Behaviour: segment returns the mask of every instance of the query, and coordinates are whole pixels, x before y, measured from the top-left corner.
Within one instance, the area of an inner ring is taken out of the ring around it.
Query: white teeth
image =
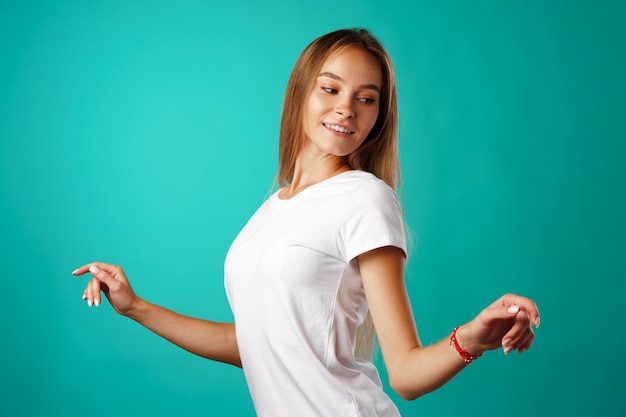
[[[354,133],[348,129],[341,126],[331,124],[327,124],[327,123],[323,125],[328,128],[336,131],[342,133]]]

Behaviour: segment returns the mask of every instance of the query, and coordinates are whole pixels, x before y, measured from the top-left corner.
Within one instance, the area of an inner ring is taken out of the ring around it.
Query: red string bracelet
[[[470,363],[476,359],[482,356],[482,353],[477,355],[472,355],[468,352],[460,347],[456,338],[456,333],[460,325],[454,329],[450,338],[450,346],[454,347],[455,349],[463,359],[466,363]]]

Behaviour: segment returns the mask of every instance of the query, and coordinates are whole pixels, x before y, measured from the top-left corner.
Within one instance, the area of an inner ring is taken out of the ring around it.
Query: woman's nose
[[[335,112],[339,114],[344,117],[352,117],[354,116],[353,107],[350,99],[344,99],[338,101],[335,107]]]

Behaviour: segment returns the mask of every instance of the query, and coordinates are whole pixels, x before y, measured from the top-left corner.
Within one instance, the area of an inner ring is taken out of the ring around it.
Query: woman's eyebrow
[[[333,73],[329,72],[323,72],[318,75],[318,78],[323,77],[331,78],[332,79],[343,82],[344,80],[339,76]],[[377,85],[373,84],[367,84],[360,87],[360,88],[373,90],[380,94],[380,89]]]

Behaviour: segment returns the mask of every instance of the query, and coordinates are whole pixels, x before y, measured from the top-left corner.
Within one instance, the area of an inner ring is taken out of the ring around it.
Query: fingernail
[[[98,299],[94,299],[94,304],[96,307],[100,307],[99,306],[100,303]]]
[[[527,349],[524,347],[522,347],[518,349],[519,354],[520,354],[524,353]]]
[[[93,266],[90,266],[89,271],[93,274],[97,274],[99,271],[98,267],[94,266],[96,265],[91,265]]]
[[[74,272],[73,270],[72,275],[76,275],[78,271],[78,269],[74,270]]]
[[[502,343],[502,346],[505,347],[509,345],[512,341],[512,339],[510,338],[505,339]]]
[[[93,304],[92,300],[90,299],[87,300],[88,307],[91,307]]]
[[[517,314],[519,311],[519,306],[515,305],[508,308],[507,312],[511,314]]]
[[[539,328],[540,324],[540,317],[537,317],[536,321],[535,322],[535,327],[538,328]]]
[[[504,354],[507,355],[514,349],[511,347],[507,347],[505,348],[504,349]]]
[[[86,295],[84,293],[82,296],[82,300],[85,300],[86,299]]]

